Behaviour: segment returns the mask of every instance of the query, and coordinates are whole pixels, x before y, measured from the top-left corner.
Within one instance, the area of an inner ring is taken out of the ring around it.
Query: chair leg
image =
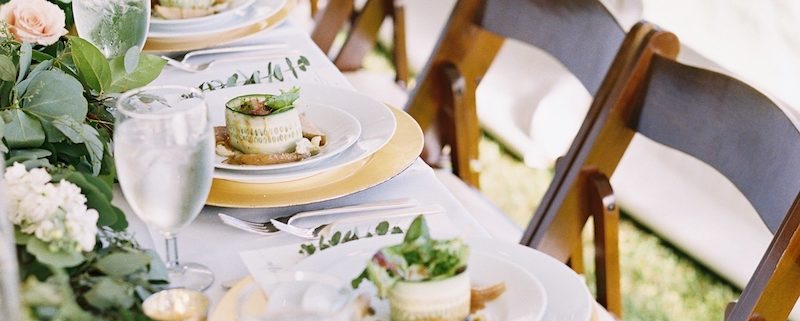
[[[585,266],[583,256],[583,244],[579,241],[577,245],[571,254],[567,264],[570,268],[578,274],[585,274]]]
[[[401,0],[393,0],[394,3],[392,11],[393,33],[393,61],[396,73],[394,81],[404,89],[407,89],[409,78],[409,70],[406,43],[405,14],[405,9]]]
[[[615,201],[615,197],[608,178],[600,172],[595,172],[589,176],[592,207],[592,214],[594,218],[595,256],[597,283],[597,301],[618,318],[622,318],[622,308],[620,282],[619,249],[618,241],[619,211]]]
[[[467,92],[466,78],[455,65],[447,64],[442,67],[442,71],[448,83],[450,102],[441,108],[442,114],[439,121],[445,131],[443,144],[447,144],[451,146],[452,164],[453,172],[469,185],[479,189],[479,175],[477,166],[478,152],[478,145],[480,137],[480,128],[478,123],[474,97],[474,92]]]

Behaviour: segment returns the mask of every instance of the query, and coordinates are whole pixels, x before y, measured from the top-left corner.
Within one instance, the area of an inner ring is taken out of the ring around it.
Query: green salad
[[[352,280],[351,286],[356,289],[364,279],[369,280],[377,287],[379,296],[384,299],[397,282],[421,282],[447,279],[465,271],[469,255],[469,247],[459,238],[447,240],[435,240],[430,237],[429,230],[424,217],[420,215],[412,222],[407,231],[402,243],[384,248],[378,251],[367,264],[366,268],[359,276]]]
[[[295,101],[299,98],[300,89],[296,86],[286,91],[281,90],[279,95],[263,94],[256,94],[241,96],[235,98],[226,103],[226,107],[231,110],[237,112],[253,116],[263,116],[276,114],[293,109]]]

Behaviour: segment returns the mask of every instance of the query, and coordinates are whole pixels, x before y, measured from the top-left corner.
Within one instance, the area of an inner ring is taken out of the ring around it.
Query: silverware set
[[[374,202],[320,210],[301,212],[272,219],[268,221],[254,221],[246,220],[222,213],[218,214],[224,224],[249,232],[262,235],[272,235],[281,231],[306,239],[315,239],[329,234],[333,226],[340,224],[349,224],[377,220],[443,213],[444,209],[439,205],[430,205],[420,206],[416,200],[410,199],[396,199],[394,200]],[[308,220],[308,227],[295,224],[301,220]]]
[[[274,43],[273,44],[241,46],[217,48],[200,50],[189,52],[180,57],[171,57],[164,55],[160,57],[167,61],[168,65],[177,69],[187,72],[193,73],[205,71],[219,64],[244,61],[280,59],[290,55],[298,55],[300,52],[294,49],[290,49],[286,43]],[[261,52],[263,54],[244,56],[237,56],[211,60],[204,63],[196,64],[192,64],[188,62],[191,58],[200,56],[216,54],[222,54],[244,53]]]

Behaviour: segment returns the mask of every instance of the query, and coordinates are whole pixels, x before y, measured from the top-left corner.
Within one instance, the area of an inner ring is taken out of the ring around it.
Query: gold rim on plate
[[[309,177],[288,182],[259,184],[237,182],[219,179],[214,179],[206,204],[223,207],[248,208],[259,208],[282,207],[312,203],[343,197],[373,187],[394,177],[410,166],[421,153],[423,146],[423,133],[414,119],[406,113],[395,108],[387,107],[391,109],[397,121],[397,129],[388,143],[374,154],[366,159],[341,168]]]
[[[156,38],[148,37],[144,46],[143,52],[178,52],[195,50],[207,48],[234,41],[253,35],[265,29],[273,27],[284,20],[295,6],[298,0],[287,0],[282,8],[264,19],[243,27],[221,33],[187,37],[172,37]]]

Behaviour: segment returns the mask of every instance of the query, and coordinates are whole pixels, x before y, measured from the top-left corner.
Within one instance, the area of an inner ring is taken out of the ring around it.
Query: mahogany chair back
[[[726,320],[786,320],[800,293],[800,205],[800,166],[796,166],[796,160],[800,158],[800,132],[779,106],[757,90],[729,76],[680,63],[675,60],[679,49],[677,37],[667,32],[652,30],[628,76],[605,101],[595,101],[599,116],[585,121],[582,129],[583,137],[575,141],[556,172],[556,176],[526,231],[522,243],[542,250],[565,261],[577,255],[583,223],[574,217],[586,218],[589,214],[602,221],[605,216],[598,211],[617,208],[607,178],[597,185],[596,177],[611,177],[635,133],[692,156],[714,168],[729,179],[749,201],[775,237],[738,302],[730,307]],[[598,186],[605,186],[606,192],[598,192]]]
[[[393,42],[392,47],[394,68],[396,72],[395,81],[403,87],[407,86],[409,74],[405,34],[405,11],[401,0],[367,0],[362,8],[357,9],[353,0],[330,0],[324,9],[318,11],[316,2],[312,2],[312,9],[317,12],[315,16],[315,25],[311,35],[314,42],[326,53],[330,55],[337,35],[347,29],[347,34],[344,42],[333,59],[334,64],[342,71],[352,71],[360,69],[367,54],[373,49],[377,42],[379,30],[384,20],[388,17],[392,18],[393,34]]]
[[[464,182],[477,187],[479,183],[478,177],[477,148],[480,130],[475,109],[475,97],[476,87],[490,66],[505,39],[512,38],[542,49],[564,65],[570,72],[574,74],[593,96],[598,93],[624,39],[625,32],[608,10],[598,0],[459,0],[456,5],[433,53],[422,73],[406,107],[426,132],[426,149],[423,156],[430,163],[436,165],[442,161],[440,153],[442,147],[448,145],[451,149],[451,160],[454,171]]]

